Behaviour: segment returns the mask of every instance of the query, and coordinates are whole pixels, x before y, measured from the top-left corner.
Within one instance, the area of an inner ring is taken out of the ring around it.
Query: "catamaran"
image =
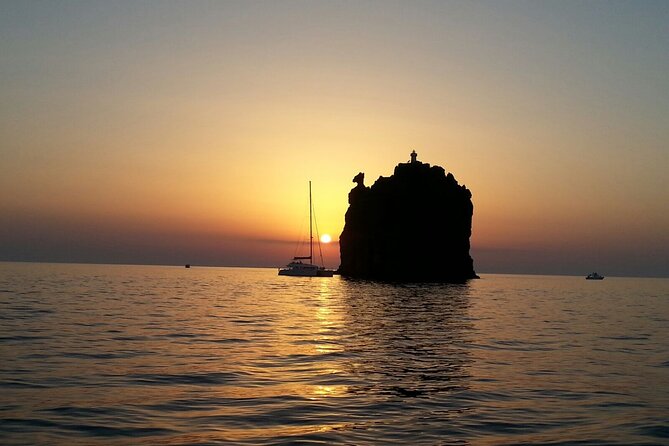
[[[297,256],[289,263],[285,267],[279,268],[278,273],[280,275],[291,276],[314,277],[332,277],[334,274],[334,270],[326,269],[323,265],[313,264],[313,212],[311,186],[311,181],[309,181],[309,256]],[[308,261],[308,263],[303,262],[303,260]],[[321,256],[321,263],[322,261],[322,254]]]

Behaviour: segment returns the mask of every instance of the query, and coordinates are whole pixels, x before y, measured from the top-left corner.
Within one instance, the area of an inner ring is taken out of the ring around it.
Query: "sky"
[[[472,252],[477,273],[586,274],[592,271],[619,276],[669,276],[669,2],[663,1],[280,1],[4,1],[0,5],[0,260],[258,266],[281,266],[295,254],[295,240],[303,237],[308,217],[308,183],[311,179],[319,234],[340,235],[354,174],[365,172],[367,186],[380,176],[386,176],[415,149],[421,161],[442,166],[472,191],[474,206]],[[338,245],[323,245],[327,266],[338,266]]]

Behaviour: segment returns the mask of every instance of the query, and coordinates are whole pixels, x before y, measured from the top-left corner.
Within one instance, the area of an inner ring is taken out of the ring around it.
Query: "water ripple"
[[[171,268],[165,267],[5,264],[0,271],[0,430],[3,445],[36,444],[240,444],[663,444],[668,438],[669,389],[659,384],[669,381],[666,341],[668,334],[669,280],[610,279],[590,287],[580,277],[488,276],[465,285],[396,285],[334,279],[279,278],[274,270],[223,268]]]

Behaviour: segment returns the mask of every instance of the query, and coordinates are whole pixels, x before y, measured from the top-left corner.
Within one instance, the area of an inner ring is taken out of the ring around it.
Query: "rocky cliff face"
[[[364,186],[364,174],[360,173],[353,180],[358,184],[349,192],[349,207],[345,219],[345,226],[340,238],[341,264],[339,270],[340,274],[347,277],[407,282],[411,281],[434,282],[461,282],[477,277],[473,268],[473,261],[469,254],[473,208],[470,191],[464,186],[459,185],[451,173],[446,174],[444,168],[417,161],[413,151],[411,162],[398,164],[391,177],[381,177],[370,187]]]

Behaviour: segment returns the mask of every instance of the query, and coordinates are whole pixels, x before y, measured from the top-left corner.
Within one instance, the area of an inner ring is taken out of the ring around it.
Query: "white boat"
[[[596,272],[594,272],[586,276],[586,280],[603,280],[604,278],[605,277],[600,275]]]
[[[311,181],[309,181],[309,252],[309,256],[298,256],[293,258],[293,260],[284,267],[278,269],[278,275],[308,277],[332,277],[334,274],[334,270],[327,269],[323,266],[312,263],[313,259],[313,213],[311,187]],[[308,261],[308,263],[303,262],[303,260]],[[322,253],[321,255],[321,262],[322,260]]]
[[[279,269],[278,275],[292,276],[313,277],[332,277],[334,274],[334,270],[330,270],[318,265],[310,263],[303,263],[303,262],[293,260],[284,267]]]

